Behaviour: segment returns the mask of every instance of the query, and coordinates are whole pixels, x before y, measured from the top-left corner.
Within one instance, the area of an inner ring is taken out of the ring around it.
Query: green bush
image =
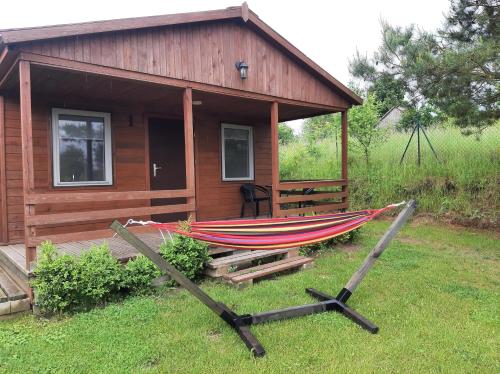
[[[144,293],[151,285],[151,281],[160,275],[159,269],[148,259],[142,256],[130,261],[126,266],[122,266],[111,254],[106,245],[92,247],[89,251],[85,252],[80,258],[63,254],[58,254],[55,246],[49,242],[44,242],[41,247],[36,267],[34,271],[35,278],[31,283],[35,293],[35,299],[42,313],[56,313],[60,312],[84,310],[120,297],[127,293]]]
[[[80,279],[79,286],[82,298],[82,302],[86,305],[96,305],[104,303],[117,294],[120,290],[122,275],[122,267],[117,260],[111,254],[106,244],[99,246],[92,246],[89,251],[84,252],[81,257],[79,262],[80,268]]]
[[[41,244],[37,265],[34,272],[35,277],[31,284],[35,291],[36,301],[42,311],[49,312],[57,312],[65,310],[75,309],[80,305],[79,280],[80,275],[79,264],[76,257],[68,255],[58,255],[55,246],[49,242],[45,242]]]
[[[171,264],[178,270],[182,272],[186,277],[192,280],[197,278],[210,258],[208,254],[208,246],[207,244],[189,237],[180,235],[174,235],[172,240],[166,241],[160,246],[160,254]]]
[[[122,287],[130,292],[134,294],[141,294],[151,290],[151,281],[161,275],[161,272],[155,264],[146,257],[141,254],[134,259],[128,262],[125,267],[123,273]]]

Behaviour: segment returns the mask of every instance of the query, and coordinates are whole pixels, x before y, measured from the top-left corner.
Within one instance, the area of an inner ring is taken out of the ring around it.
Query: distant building
[[[397,107],[395,106],[385,113],[380,120],[378,125],[380,128],[394,130],[396,126],[399,122],[400,121],[405,110],[403,107]]]

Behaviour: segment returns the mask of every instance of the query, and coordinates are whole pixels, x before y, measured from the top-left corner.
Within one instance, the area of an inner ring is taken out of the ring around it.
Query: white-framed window
[[[254,162],[253,139],[253,128],[250,126],[245,126],[223,123],[221,125],[222,173],[222,177],[223,181],[254,180]]]
[[[52,139],[53,161],[53,180],[54,186],[79,186],[112,185],[112,151],[111,134],[110,113],[54,108],[52,108]]]

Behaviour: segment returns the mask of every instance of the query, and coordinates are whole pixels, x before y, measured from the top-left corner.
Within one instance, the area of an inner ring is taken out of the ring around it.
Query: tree
[[[303,135],[308,142],[311,143],[317,142],[319,140],[327,138],[334,137],[340,132],[341,121],[340,114],[334,113],[335,114],[330,114],[318,116],[306,119],[303,126]]]
[[[498,51],[500,47],[500,2],[496,0],[452,0],[450,12],[446,18],[443,28],[432,34],[419,29],[413,25],[401,28],[382,22],[383,43],[370,59],[357,53],[350,62],[350,71],[353,76],[365,82],[373,92],[379,91],[377,85],[396,87],[404,92],[404,106],[412,109],[407,116],[412,113],[418,118],[435,118],[435,116],[428,116],[424,113],[436,109],[452,119],[466,133],[480,133],[499,118],[499,97],[500,80]]]
[[[356,144],[362,149],[367,166],[369,165],[371,152],[373,147],[381,142],[385,133],[378,125],[379,120],[378,111],[378,105],[374,95],[370,93],[361,106],[354,106],[349,112],[349,135],[356,140]]]
[[[285,123],[279,123],[278,128],[278,136],[279,142],[281,145],[285,145],[291,142],[295,139],[295,136],[292,128]]]
[[[404,97],[405,93],[404,88],[400,81],[396,80],[390,74],[382,74],[373,84],[369,89],[369,93],[372,93],[379,104],[378,107],[378,111],[379,117],[381,117],[394,107],[404,106]]]
[[[484,129],[493,124],[498,120],[500,113],[500,89],[500,0],[454,0],[451,5],[451,9],[446,18],[445,24],[431,44],[431,51],[421,62],[423,73],[420,84],[424,95],[432,99],[433,103],[446,114],[454,119],[455,124],[461,128],[463,133],[480,135]]]

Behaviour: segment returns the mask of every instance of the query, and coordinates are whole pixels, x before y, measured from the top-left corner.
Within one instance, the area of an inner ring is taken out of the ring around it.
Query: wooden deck
[[[101,245],[105,243],[108,245],[112,255],[120,261],[126,261],[136,256],[138,253],[132,246],[119,237],[109,237],[111,238],[98,239],[65,243],[57,244],[56,247],[60,253],[64,253],[78,256],[94,245]],[[0,246],[0,262],[8,261],[12,263],[27,276],[31,273],[25,267],[25,248],[24,244],[15,244],[13,245]],[[153,233],[147,233],[137,234],[141,239],[152,248],[156,249],[164,240],[158,231]]]

